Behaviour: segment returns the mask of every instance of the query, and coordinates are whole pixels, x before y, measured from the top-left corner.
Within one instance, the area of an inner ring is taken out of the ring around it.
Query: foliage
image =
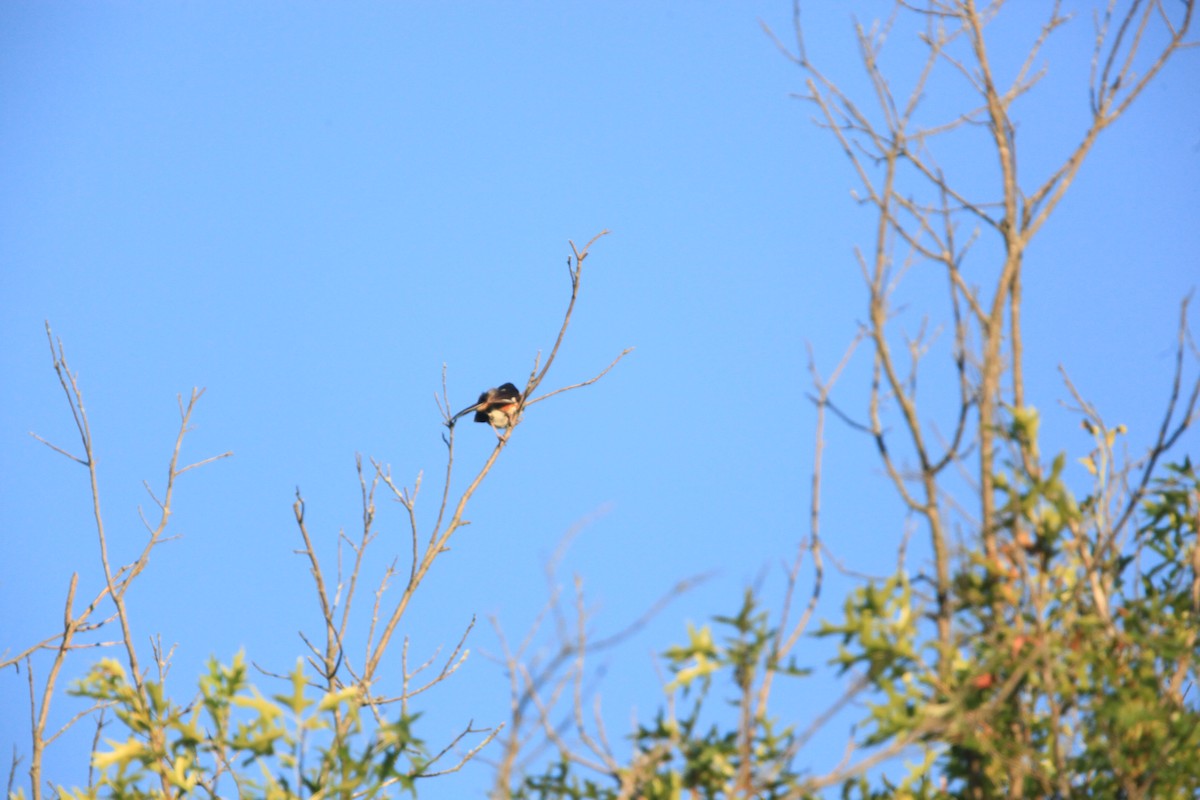
[[[707,705],[723,700],[749,714],[755,698],[769,676],[803,677],[808,672],[792,663],[782,664],[774,660],[772,644],[778,632],[769,627],[770,614],[759,607],[755,593],[747,591],[737,615],[715,617],[712,622],[723,635],[717,641],[710,626],[689,629],[689,643],[668,649],[664,656],[674,676],[667,690],[686,709],[677,713],[674,701],[669,710],[660,712],[650,725],[639,725],[631,737],[637,756],[608,783],[576,776],[568,759],[554,764],[542,775],[531,776],[511,795],[516,798],[612,798],[632,796],[656,800],[680,797],[683,792],[700,797],[722,797],[724,788],[737,781],[754,785],[758,797],[783,798],[800,777],[787,764],[799,741],[797,731],[774,717],[754,714],[747,725],[729,728],[710,720]]]
[[[842,797],[1191,797],[1200,791],[1200,774],[1193,757],[1200,749],[1200,707],[1195,698],[1200,579],[1196,524],[1200,517],[1200,478],[1190,461],[1166,465],[1143,499],[1132,541],[1097,558],[1098,503],[1095,494],[1076,501],[1062,482],[1060,455],[1040,479],[1015,464],[1005,479],[1006,536],[1013,543],[1000,563],[989,563],[980,549],[962,551],[955,587],[955,651],[948,681],[937,666],[940,644],[926,607],[903,570],[885,579],[867,581],[846,598],[840,620],[823,623],[815,635],[837,639],[840,649],[830,664],[856,676],[853,687],[865,709],[853,748],[869,754],[849,769],[814,775],[805,765],[802,749],[819,725],[800,731],[798,721],[752,702],[776,677],[802,681],[810,672],[774,659],[778,617],[760,607],[757,593],[748,590],[737,613],[688,630],[688,640],[663,654],[672,674],[665,708],[631,734],[632,756],[606,780],[579,770],[579,761],[566,756],[513,790],[513,798],[808,798],[827,786],[839,786]],[[1037,532],[1019,547],[1025,529]]]
[[[161,785],[168,785],[174,797],[222,795],[222,780],[236,786],[238,795],[286,800],[290,798],[379,798],[404,793],[416,795],[415,783],[429,763],[423,742],[411,733],[417,715],[402,715],[393,722],[374,725],[368,734],[364,729],[358,689],[351,687],[312,699],[300,661],[290,675],[292,692],[265,697],[249,683],[244,658],[239,654],[228,667],[213,660],[201,680],[198,700],[183,708],[169,699],[162,683],[146,681],[141,692],[129,682],[122,666],[115,659],[102,659],[71,691],[108,707],[129,734],[123,741],[106,738],[107,749],[98,749],[92,759],[101,776],[89,787],[63,794],[77,799],[105,797],[134,800],[162,796]]]

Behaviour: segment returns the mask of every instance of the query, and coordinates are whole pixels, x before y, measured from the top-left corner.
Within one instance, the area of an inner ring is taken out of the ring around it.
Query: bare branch
[[[31,431],[29,435],[47,446],[53,450],[82,465],[87,466],[87,461],[46,440],[37,434]]]
[[[624,350],[603,370],[591,379],[555,390],[529,401],[524,404],[527,407],[561,393],[593,384],[602,378],[626,355],[636,349],[631,347]]]

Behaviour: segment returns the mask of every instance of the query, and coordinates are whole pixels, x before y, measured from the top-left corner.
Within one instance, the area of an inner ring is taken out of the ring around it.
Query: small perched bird
[[[454,415],[450,421],[451,426],[459,418],[474,411],[474,421],[478,423],[487,423],[497,430],[509,427],[513,422],[521,400],[520,390],[513,383],[506,383],[496,388],[491,388],[481,394],[477,402]]]

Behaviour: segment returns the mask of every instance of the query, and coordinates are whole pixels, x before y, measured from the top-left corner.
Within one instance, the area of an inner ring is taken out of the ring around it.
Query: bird
[[[462,410],[451,418],[449,424],[453,425],[459,418],[474,411],[474,421],[478,423],[487,423],[495,429],[508,428],[514,421],[521,402],[521,392],[511,381],[495,388],[491,388],[480,394],[476,403]]]

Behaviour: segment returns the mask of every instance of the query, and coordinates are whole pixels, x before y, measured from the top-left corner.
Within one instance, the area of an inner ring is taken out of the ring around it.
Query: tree
[[[131,798],[245,795],[275,797],[374,797],[416,792],[416,782],[456,771],[497,736],[503,726],[477,728],[469,721],[456,738],[434,750],[417,736],[416,698],[451,678],[465,658],[463,647],[470,625],[447,658],[411,665],[406,640],[396,663],[396,632],[421,584],[466,520],[468,505],[518,429],[520,415],[545,399],[595,383],[628,353],[627,349],[594,378],[537,395],[559,353],[579,296],[584,263],[601,232],[567,260],[570,291],[562,324],[545,358],[536,357],[513,423],[496,431],[496,444],[457,497],[450,492],[455,468],[455,429],[444,372],[441,400],[445,424],[446,467],[431,527],[425,532],[416,511],[422,480],[419,474],[410,488],[396,483],[388,467],[372,459],[369,470],[357,459],[363,509],[361,531],[355,538],[339,533],[337,567],[324,566],[306,522],[304,499],[297,489],[293,511],[321,613],[316,636],[301,635],[308,652],[287,674],[255,667],[265,681],[280,681],[286,690],[265,696],[250,679],[250,663],[239,653],[228,664],[211,660],[195,694],[179,701],[168,686],[172,652],[156,640],[149,658],[137,646],[126,595],[166,536],[178,480],[191,470],[233,455],[228,452],[182,466],[183,444],[203,390],[193,389],[186,405],[180,397],[180,423],[161,497],[146,486],[158,510],[137,559],[123,566],[113,565],[101,504],[96,453],[78,376],[70,370],[62,342],[46,326],[54,367],[80,436],[79,455],[34,435],[48,447],[86,468],[99,548],[95,592],[81,609],[76,602],[80,574],[74,573],[66,593],[63,630],[0,660],[0,667],[25,668],[31,707],[28,797],[39,800],[48,786],[58,796]],[[42,756],[68,728],[95,725],[90,785],[73,789],[45,779]],[[93,648],[114,649],[120,655],[100,658],[68,691],[92,702],[57,731],[49,731],[50,707],[60,695],[59,678],[68,657]],[[377,553],[376,496],[382,486],[406,512],[412,550],[408,570],[397,570],[401,555]],[[382,565],[382,576],[367,603],[359,594],[371,564]],[[9,797],[26,797],[24,788],[13,789],[20,759],[15,753],[8,784]],[[115,625],[116,640],[104,638]]]
[[[828,786],[860,797],[1192,797],[1200,790],[1196,625],[1200,615],[1200,482],[1189,459],[1167,464],[1164,457],[1196,420],[1200,381],[1186,378],[1190,341],[1183,301],[1172,386],[1157,435],[1140,458],[1123,459],[1117,444],[1126,429],[1103,419],[1064,375],[1064,384],[1095,447],[1079,458],[1094,479],[1090,487],[1071,487],[1063,476],[1068,454],[1041,452],[1038,411],[1025,388],[1022,329],[1023,271],[1029,246],[1046,226],[1104,131],[1120,119],[1188,40],[1195,2],[1108,2],[1096,12],[1087,124],[1057,167],[1032,179],[1019,168],[1018,100],[1038,87],[1042,49],[1069,20],[1059,3],[1049,3],[1024,55],[1006,75],[989,44],[989,28],[1008,11],[1004,2],[897,0],[886,18],[854,30],[869,89],[865,98],[854,97],[810,59],[797,1],[793,45],[776,42],[806,78],[803,97],[854,168],[860,202],[874,212],[874,238],[854,254],[867,286],[867,321],[828,379],[813,369],[817,445],[808,536],[789,576],[785,605],[773,612],[750,590],[737,611],[689,633],[687,642],[664,653],[673,675],[659,716],[634,730],[632,755],[617,755],[597,716],[588,721],[581,698],[586,640],[563,641],[578,663],[551,681],[513,659],[508,666],[557,757],[545,772],[497,788],[496,797],[812,797]],[[864,582],[845,600],[840,618],[813,629],[826,565],[821,531],[823,434],[829,412],[869,440],[909,518],[919,520],[913,544],[900,542],[894,575]],[[809,674],[793,657],[797,642],[807,633],[836,638],[841,648],[833,666],[850,677],[847,694],[811,719],[782,718],[770,703],[775,684]],[[944,347],[924,323],[909,335],[893,297],[911,269],[940,274],[948,303],[936,316],[952,334]],[[853,698],[867,708],[840,764],[812,765],[802,749]],[[885,44],[909,28],[925,50],[908,91],[883,67]],[[866,348],[873,378],[862,409],[835,398],[835,386],[849,358]],[[993,170],[992,190],[944,165],[965,152]],[[959,110],[941,117],[926,108],[930,96],[950,90],[970,97]],[[793,601],[804,578],[811,584],[797,618]],[[945,395],[957,398],[951,413],[930,412]],[[718,712],[723,700],[738,709],[731,717]]]

